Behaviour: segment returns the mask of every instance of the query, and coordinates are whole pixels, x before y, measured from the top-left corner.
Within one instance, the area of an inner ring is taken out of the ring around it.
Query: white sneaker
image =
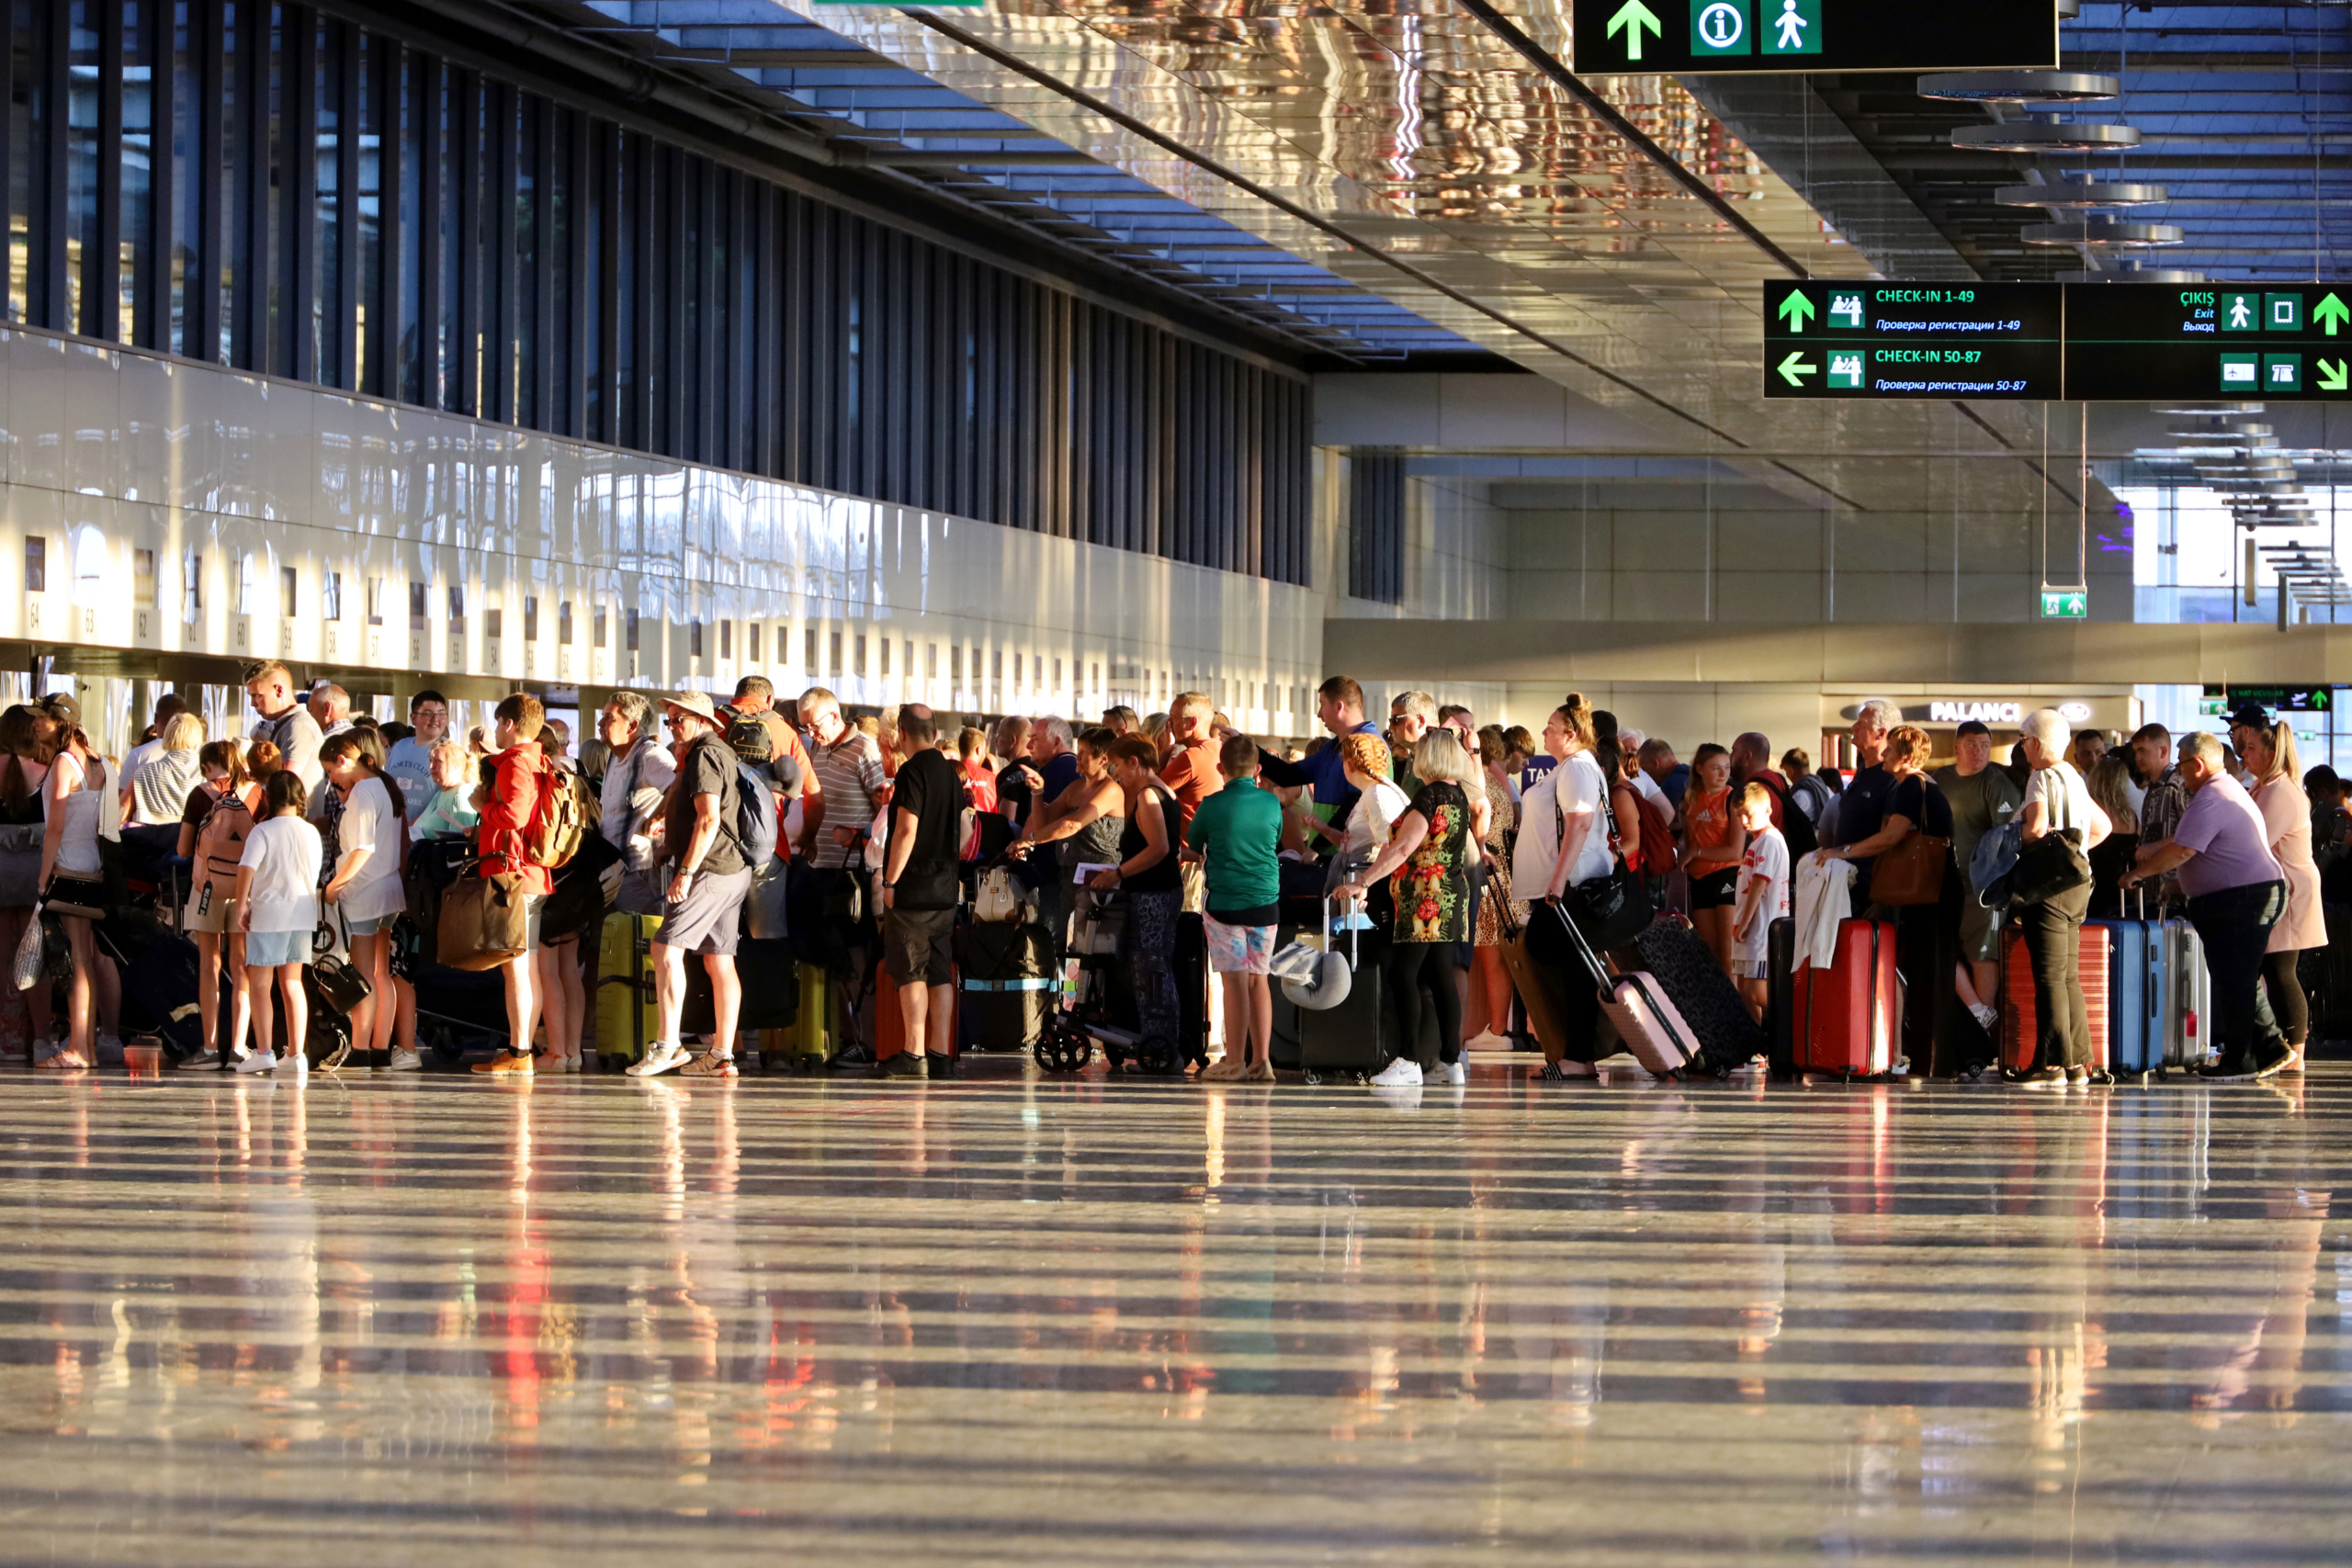
[[[654,1042],[649,1047],[644,1056],[625,1069],[628,1076],[645,1077],[662,1075],[678,1069],[688,1058],[688,1054],[681,1044],[670,1042]]]
[[[1373,1087],[1387,1088],[1419,1086],[1424,1082],[1424,1076],[1419,1064],[1411,1059],[1400,1057],[1369,1080]]]
[[[1437,1082],[1447,1085],[1458,1086],[1466,1084],[1466,1065],[1460,1061],[1451,1064],[1441,1064],[1437,1070]]]
[[[240,1075],[258,1075],[272,1073],[278,1065],[278,1059],[274,1051],[251,1053],[235,1062],[233,1070]]]
[[[416,1051],[395,1048],[390,1054],[387,1070],[392,1072],[420,1071],[422,1066],[420,1055]]]

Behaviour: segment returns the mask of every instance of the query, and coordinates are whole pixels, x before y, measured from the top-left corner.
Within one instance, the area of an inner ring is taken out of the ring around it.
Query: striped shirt
[[[853,852],[833,840],[833,829],[865,829],[870,827],[887,778],[879,748],[875,739],[852,728],[834,746],[815,745],[813,765],[824,804],[823,824],[811,860],[817,867],[838,867],[850,863]]]

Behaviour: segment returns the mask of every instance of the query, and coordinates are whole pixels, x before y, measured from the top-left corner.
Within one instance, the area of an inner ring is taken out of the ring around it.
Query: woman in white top
[[[72,879],[76,901],[102,899],[104,869],[98,847],[99,836],[119,821],[109,809],[115,803],[109,785],[111,772],[77,724],[68,722],[57,732],[59,749],[43,785],[46,820],[39,883],[46,901],[62,878]],[[96,948],[93,920],[80,915],[61,915],[71,951],[68,1039],[65,1046],[37,1065],[62,1071],[95,1066],[100,1043],[112,1044],[111,1031],[100,1027],[118,1014],[119,1004],[119,975],[111,962],[101,962]]]
[[[2083,885],[2014,911],[2032,971],[2039,1032],[2036,1059],[2018,1080],[2029,1089],[2087,1086],[2090,1063],[2089,1021],[2079,963],[2080,933],[2092,890],[2087,881]],[[2086,855],[2113,830],[2108,816],[2092,799],[2083,776],[2065,758],[2071,726],[2053,707],[2029,714],[2021,725],[2021,745],[2031,772],[2019,815],[2022,843],[2029,848],[2052,833],[2076,832]]]
[[[167,723],[155,749],[126,781],[121,803],[127,823],[133,826],[172,826],[181,822],[190,793],[203,782],[198,755],[205,741],[205,726],[198,716],[182,711]]]
[[[1331,863],[1327,887],[1337,888],[1351,872],[1369,865],[1387,845],[1395,822],[1409,809],[1409,798],[1390,780],[1390,749],[1385,738],[1372,734],[1351,734],[1336,738],[1333,743],[1340,748],[1344,778],[1360,794],[1345,822],[1342,841]]]
[[[1531,1021],[1548,1012],[1557,1020],[1557,1029],[1535,1029],[1546,1060],[1539,1077],[1546,1082],[1595,1075],[1598,999],[1585,963],[1560,926],[1567,912],[1558,908],[1559,919],[1532,919],[1535,901],[1557,905],[1569,887],[1609,874],[1613,865],[1603,814],[1610,787],[1592,754],[1595,739],[1591,709],[1581,694],[1572,694],[1546,720],[1542,744],[1557,763],[1523,790],[1510,876],[1515,910],[1526,923],[1536,966],[1560,981],[1560,990],[1547,998],[1529,998]]]
[[[318,918],[322,840],[317,829],[303,818],[310,795],[299,774],[289,768],[272,772],[265,784],[265,818],[245,838],[236,885],[237,917],[246,938],[246,957],[253,1004],[252,1024],[257,1050],[235,1065],[239,1073],[269,1073],[278,1066],[268,987],[275,979],[283,996],[287,1026],[285,1065],[298,1076],[306,1070],[308,1001],[302,978]]]
[[[337,832],[338,859],[320,896],[325,904],[336,909],[349,941],[351,961],[368,980],[371,992],[351,1013],[353,1053],[365,1055],[366,1066],[413,1071],[419,1064],[413,1051],[402,1051],[403,1062],[390,1055],[397,1011],[397,993],[390,962],[391,922],[406,907],[401,874],[405,849],[405,807],[400,784],[384,771],[380,739],[371,732],[354,729],[327,739],[320,752],[324,785],[336,791],[343,804]]]
[[[2328,933],[2321,900],[2320,876],[2312,850],[2312,812],[2301,784],[2299,759],[2290,726],[2281,721],[2266,728],[2244,727],[2243,760],[2256,781],[2249,793],[2265,823],[2265,838],[2283,874],[2287,893],[2285,909],[2270,931],[2261,972],[2263,988],[2290,1055],[2284,1070],[2300,1070],[2310,1025],[2309,999],[2301,987],[2297,968],[2301,951],[2328,946]]]

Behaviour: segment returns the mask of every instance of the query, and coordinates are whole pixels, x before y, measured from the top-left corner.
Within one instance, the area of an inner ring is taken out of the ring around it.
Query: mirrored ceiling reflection
[[[2328,1190],[2352,1105],[2352,1069],[2314,1063],[2308,1085],[2222,1091],[2175,1083],[2051,1100],[1964,1088],[1605,1085],[1564,1097],[1478,1066],[1466,1090],[1233,1089],[1035,1077],[981,1057],[963,1082],[921,1088],[746,1079],[723,1087],[579,1078],[497,1087],[443,1079],[18,1084],[1,1196],[13,1245],[0,1268],[0,1443],[20,1560],[311,1562],[330,1531],[353,1560],[641,1562],[649,1548],[703,1558],[789,1551],[797,1561],[1049,1561],[1758,1562],[1791,1558],[2289,1562],[2330,1557],[2341,1515],[2343,1223]]]

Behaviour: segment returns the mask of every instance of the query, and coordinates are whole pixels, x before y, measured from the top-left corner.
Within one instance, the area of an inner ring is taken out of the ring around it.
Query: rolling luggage
[[[640,916],[616,911],[606,916],[601,928],[594,1005],[596,1053],[608,1068],[618,1069],[638,1061],[658,1032],[658,1002],[650,953],[651,938],[662,923],[660,916]]]
[[[2184,1065],[2179,1040],[2167,1040],[2165,1002],[2168,980],[2166,921],[2145,918],[2144,889],[2135,889],[2139,898],[2132,918],[2087,921],[2086,931],[2095,925],[2106,931],[2110,944],[2108,969],[2108,1055],[2113,1071],[2150,1077]]]
[[[198,998],[200,961],[195,942],[160,928],[147,934],[144,942],[122,942],[118,948],[123,996],[122,1032],[156,1034],[174,1063],[186,1060],[206,1050]],[[226,1027],[230,996],[224,986],[220,1018]],[[122,919],[119,916],[100,930],[109,932]]]
[[[1791,917],[1774,919],[1768,929],[1766,1032],[1769,1043],[1768,1057],[1770,1070],[1775,1076],[1785,1077],[1793,1072],[1796,1058],[1793,1030],[1795,1014],[1794,989],[1795,922]]]
[[[1337,1006],[1322,1010],[1302,1009],[1299,1013],[1299,1063],[1304,1080],[1310,1085],[1340,1078],[1359,1081],[1384,1068],[1394,1057],[1410,1055],[1425,1062],[1436,1060],[1439,1051],[1434,1009],[1424,996],[1419,1012],[1417,1042],[1397,1042],[1388,1003],[1382,964],[1389,950],[1389,940],[1384,932],[1355,932],[1354,966],[1348,994]]]
[[[2195,1066],[2211,1055],[2211,977],[2198,936],[2187,919],[2176,916],[2162,921],[2161,1037],[2167,1065]]]
[[[1718,1072],[1731,1070],[1769,1054],[1769,1038],[1705,942],[1688,922],[1678,917],[1661,917],[1628,944],[1690,1027],[1703,1053],[1703,1066]]]
[[[788,1061],[797,1072],[821,1071],[834,1061],[845,1034],[841,1016],[841,992],[831,975],[820,965],[801,962],[793,966],[792,980],[796,992],[795,1016],[788,1027],[762,1027],[757,1036],[760,1052],[769,1064]]]
[[[969,1048],[989,1051],[1029,1051],[1035,1047],[1057,1002],[1058,984],[1052,973],[1049,933],[1040,925],[1012,921],[978,921],[957,927],[956,938],[959,1016],[967,1022],[961,1042]]]
[[[799,993],[797,968],[789,942],[780,939],[739,939],[736,969],[741,993],[737,1023],[738,1032],[789,1027],[797,1018]],[[681,1012],[680,1032],[684,1035],[708,1036],[716,1031],[715,1000],[707,971],[699,955],[689,953],[685,960],[687,992]]]
[[[1622,970],[1614,975],[1588,943],[1583,932],[1555,906],[1544,905],[1534,918],[1559,918],[1593,983],[1599,987],[1601,1013],[1625,1048],[1654,1077],[1673,1077],[1701,1060],[1702,1052],[1693,1032],[1654,975],[1643,970]]]
[[[1538,1042],[1565,1046],[1567,1037],[1564,1021],[1567,1001],[1568,973],[1565,968],[1546,963],[1531,951],[1528,930],[1512,921],[1507,905],[1501,912],[1502,941],[1498,946],[1507,973],[1511,980],[1527,1032]],[[1531,908],[1535,911],[1555,908],[1539,902]]]
[[[2021,931],[2014,929],[2006,933],[2003,948],[2002,999],[2000,1004],[2002,1065],[2012,1074],[2035,1069],[2039,1026],[2031,966]],[[2089,1066],[2105,1072],[2110,1066],[2110,931],[2105,922],[2086,922],[2079,931],[2079,965],[2089,1025]]]
[[[1808,964],[1793,972],[1792,1035],[1795,1071],[1881,1077],[1893,1070],[1896,1040],[1899,982],[1896,971],[1897,928],[1892,923],[1849,918],[1838,924],[1836,962],[1826,972]]]

